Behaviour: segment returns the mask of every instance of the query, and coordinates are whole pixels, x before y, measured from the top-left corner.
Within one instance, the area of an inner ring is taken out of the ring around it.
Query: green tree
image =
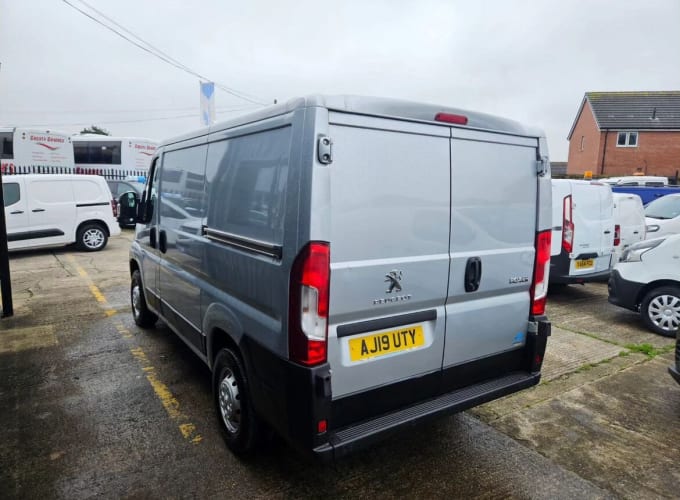
[[[109,131],[103,128],[99,127],[95,125],[90,126],[92,127],[87,127],[82,130],[81,130],[80,134],[93,134],[104,135],[108,136],[111,135]]]

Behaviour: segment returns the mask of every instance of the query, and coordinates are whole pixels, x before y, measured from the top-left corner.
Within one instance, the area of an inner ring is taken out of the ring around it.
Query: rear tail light
[[[118,205],[115,199],[112,199],[111,202],[111,206],[114,218],[118,216]]]
[[[564,198],[563,205],[563,217],[562,240],[562,246],[567,253],[571,253],[573,249],[574,230],[573,215],[572,196],[569,195]]]
[[[620,225],[618,224],[615,225],[614,238],[614,246],[619,246],[621,241],[620,240],[620,233],[621,235]]]
[[[308,366],[324,363],[327,358],[327,344],[328,312],[330,277],[330,248],[327,242],[312,242],[303,248],[295,260],[291,271],[289,319],[288,329],[289,339],[289,356],[292,361]]]
[[[545,309],[548,286],[550,264],[551,246],[551,230],[537,233],[535,247],[536,252],[534,270],[534,277],[531,292],[531,311],[532,315],[537,316],[545,314]]]

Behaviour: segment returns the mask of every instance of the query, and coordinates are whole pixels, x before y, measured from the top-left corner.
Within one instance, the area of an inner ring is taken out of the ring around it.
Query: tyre
[[[142,328],[150,328],[154,326],[158,319],[157,315],[150,311],[147,306],[144,295],[141,277],[139,270],[135,270],[132,275],[131,282],[131,287],[130,291],[131,299],[132,312],[135,323]]]
[[[108,239],[107,231],[105,229],[101,224],[95,223],[86,223],[81,226],[78,231],[76,236],[77,240],[77,244],[80,249],[88,252],[101,250],[106,246]]]
[[[667,337],[675,337],[680,326],[680,287],[670,286],[664,286],[651,290],[644,298],[641,305],[641,313],[644,323],[654,332]]]
[[[261,427],[250,401],[249,388],[242,362],[236,353],[227,347],[219,351],[215,360],[213,375],[213,396],[216,413],[224,440],[228,448],[237,455],[246,456],[252,453],[260,439]]]

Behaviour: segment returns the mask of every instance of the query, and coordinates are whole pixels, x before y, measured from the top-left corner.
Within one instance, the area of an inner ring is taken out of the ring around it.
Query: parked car
[[[649,240],[634,244],[624,251],[621,261],[615,265],[609,281],[609,303],[638,312],[649,329],[663,336],[677,336],[680,324],[680,234]]]
[[[9,250],[65,245],[75,243],[84,251],[95,251],[103,249],[107,243],[109,236],[121,234],[116,219],[116,203],[103,177],[90,175],[48,174],[2,176],[2,184]]]
[[[608,185],[599,182],[562,179],[552,179],[552,237],[550,283],[562,284],[582,283],[607,279],[613,259],[615,230],[614,215],[614,204],[611,189]]]
[[[651,202],[645,208],[645,212],[647,228],[647,238],[657,238],[661,236],[680,233],[680,194],[674,194],[672,195],[667,195]]]
[[[615,226],[614,245],[614,262],[618,262],[626,248],[633,244],[645,239],[646,233],[646,224],[644,208],[641,200],[639,196],[630,194],[613,193],[614,208],[613,213]]]
[[[137,325],[150,328],[160,316],[212,370],[215,412],[227,445],[237,454],[251,451],[264,423],[296,448],[330,460],[429,418],[467,408],[537,384],[550,325],[545,316],[551,233],[550,177],[544,136],[511,120],[396,100],[342,96],[299,99],[162,143],[154,158],[141,204],[137,233],[130,252],[132,313]],[[479,172],[498,181],[479,189]],[[458,220],[468,221],[460,232]]]

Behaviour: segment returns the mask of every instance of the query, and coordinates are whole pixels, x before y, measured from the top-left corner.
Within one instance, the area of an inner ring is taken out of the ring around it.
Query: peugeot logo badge
[[[384,282],[389,283],[388,289],[387,287],[386,293],[392,293],[393,291],[400,292],[402,291],[402,286],[401,288],[400,282],[402,279],[402,271],[398,270],[393,270],[386,274]]]

